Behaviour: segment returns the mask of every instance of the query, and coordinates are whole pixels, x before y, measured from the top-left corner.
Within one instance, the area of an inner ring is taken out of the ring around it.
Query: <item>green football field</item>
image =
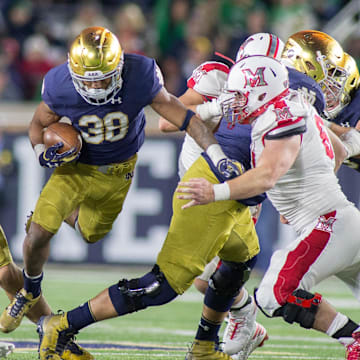
[[[202,307],[202,296],[192,287],[188,292],[171,303],[160,307],[150,308],[140,312],[95,324],[83,330],[77,337],[79,343],[89,350],[99,360],[126,359],[183,359],[195,334]],[[72,267],[65,265],[59,267],[48,266],[45,271],[45,278],[43,284],[43,292],[54,310],[68,310],[86,301],[104,288],[125,277],[130,278],[143,274],[151,268],[97,267]],[[249,359],[325,359],[344,359],[345,349],[334,340],[315,331],[303,329],[296,325],[289,325],[278,319],[267,319],[259,312],[258,321],[266,326],[270,337],[263,347],[252,353]],[[16,360],[37,359],[37,336],[34,324],[25,319],[20,327],[11,334],[0,334],[0,341],[13,341],[16,346],[15,352],[7,358]],[[355,320],[360,320],[359,305],[345,286],[336,279],[330,279],[320,285],[316,290],[321,293],[340,310]],[[246,287],[251,291],[259,283],[260,278],[253,274]],[[8,302],[3,292],[0,296],[1,306],[5,307]]]

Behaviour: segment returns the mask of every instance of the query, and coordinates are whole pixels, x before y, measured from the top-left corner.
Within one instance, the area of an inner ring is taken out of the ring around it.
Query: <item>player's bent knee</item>
[[[119,315],[130,313],[144,309],[149,306],[155,306],[167,303],[174,299],[178,294],[172,289],[158,265],[155,265],[151,271],[142,277],[129,280],[126,279],[120,280],[118,284],[114,285],[109,288],[109,295],[113,305]]]
[[[322,299],[321,295],[317,293],[313,294],[305,290],[298,289],[288,296],[286,304],[281,307],[274,312],[273,316],[279,316],[283,317],[286,322],[291,323],[295,322],[300,324],[300,326],[308,329],[312,328],[314,323],[317,312]]]
[[[92,244],[97,242],[105,237],[108,233],[108,232],[103,233],[89,234],[88,235],[83,233],[81,230],[82,229],[79,229],[79,233],[82,237],[85,242],[89,244]]]
[[[249,266],[249,262],[243,263],[239,263],[224,261],[223,260],[221,265],[210,278],[208,287],[204,301],[205,305],[217,311],[222,312],[229,310],[235,297],[237,296],[240,290],[249,277],[252,268]]]

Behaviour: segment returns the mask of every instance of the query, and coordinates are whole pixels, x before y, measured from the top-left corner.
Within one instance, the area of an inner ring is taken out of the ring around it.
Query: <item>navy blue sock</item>
[[[24,288],[27,292],[32,293],[34,299],[40,295],[41,291],[41,282],[43,278],[43,273],[42,273],[38,276],[34,278],[30,278],[25,272],[25,270],[23,270]]]
[[[212,341],[216,341],[217,339],[218,332],[221,326],[221,324],[212,322],[204,317],[202,315],[199,325],[195,338],[195,339],[202,340]]]
[[[67,318],[70,326],[74,328],[75,330],[79,330],[95,322],[95,320],[91,312],[88,302],[84,304],[83,304],[67,313]]]

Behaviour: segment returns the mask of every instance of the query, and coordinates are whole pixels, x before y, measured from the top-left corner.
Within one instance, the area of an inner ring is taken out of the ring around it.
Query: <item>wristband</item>
[[[220,160],[225,159],[227,158],[219,144],[212,144],[207,148],[206,152],[209,157],[216,167]]]
[[[351,130],[341,135],[340,138],[344,145],[347,151],[347,159],[349,158],[360,154],[360,133],[355,129],[351,129]]]
[[[35,153],[37,158],[39,158],[40,155],[44,152],[46,148],[44,144],[38,144],[34,145],[33,149]]]
[[[182,125],[180,128],[181,131],[186,130],[188,126],[191,119],[195,114],[192,110],[188,109],[186,113],[186,115]]]
[[[213,185],[214,197],[214,201],[229,200],[230,200],[230,188],[227,182],[222,183]]]

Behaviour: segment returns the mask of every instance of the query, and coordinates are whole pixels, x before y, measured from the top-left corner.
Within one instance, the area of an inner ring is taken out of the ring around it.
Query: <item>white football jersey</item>
[[[214,99],[219,96],[227,78],[229,67],[223,63],[212,61],[210,62],[205,62],[196,68],[187,82],[188,87],[193,89],[204,97],[204,102]],[[199,156],[203,150],[190,135],[186,133],[179,158],[179,177],[181,178]]]
[[[265,140],[274,140],[291,135],[300,134],[302,143],[300,151],[294,163],[287,173],[280,178],[272,189],[267,192],[269,198],[279,213],[285,217],[298,233],[321,215],[326,214],[335,209],[341,208],[349,204],[341,189],[334,171],[335,161],[335,154],[323,122],[312,106],[307,103],[299,94],[294,91],[290,90],[290,94],[283,100],[269,107],[267,111],[256,119],[252,127],[252,143],[251,147],[253,166],[255,166],[264,148]]]

